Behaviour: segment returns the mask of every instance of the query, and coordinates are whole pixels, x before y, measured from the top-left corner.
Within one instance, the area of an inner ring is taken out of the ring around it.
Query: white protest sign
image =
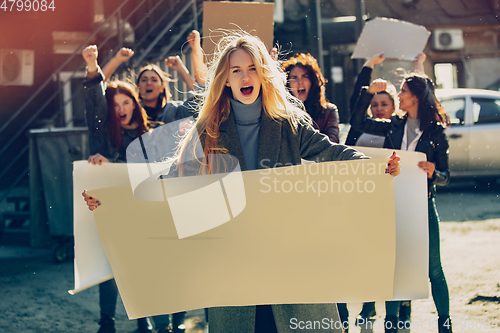
[[[428,297],[428,262],[429,254],[427,194],[427,174],[417,166],[418,162],[427,160],[425,154],[420,152],[403,151],[395,150],[401,158],[401,173],[394,180],[395,201],[396,209],[396,265],[394,283],[394,300],[420,299]],[[393,150],[377,148],[359,147],[354,148],[373,158],[383,158],[391,155]]]
[[[351,58],[370,58],[377,54],[384,52],[384,57],[405,60],[414,60],[418,54],[422,52],[431,33],[425,27],[407,22],[393,19],[381,18],[376,18],[367,22],[364,27]]]
[[[126,168],[115,168],[113,164],[109,163],[104,163],[100,166],[90,164],[86,161],[76,161],[73,163],[74,227],[75,251],[74,265],[75,287],[69,293],[74,294],[113,278],[112,272],[107,259],[99,237],[94,219],[94,214],[87,207],[81,193],[85,190],[91,190],[105,187],[126,185],[130,183],[126,165],[122,165]]]

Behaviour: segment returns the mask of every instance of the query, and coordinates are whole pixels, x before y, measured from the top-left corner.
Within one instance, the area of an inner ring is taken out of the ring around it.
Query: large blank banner
[[[392,299],[416,299],[428,297],[428,242],[427,219],[427,185],[425,172],[419,169],[417,165],[418,161],[425,160],[425,154],[416,152],[396,151],[402,157],[402,165],[401,174],[394,178],[396,225],[396,251],[393,294]],[[128,184],[127,192],[131,192],[129,170],[125,164],[104,164],[100,167],[89,164],[85,161],[74,162],[75,256],[75,289],[70,292],[75,293],[97,284],[113,277],[112,273],[98,234],[94,219],[94,214],[87,209],[81,195],[84,188],[89,190],[123,185]],[[391,155],[392,151],[383,149],[355,147],[369,156],[381,158]],[[339,217],[343,212],[334,207],[332,202],[316,211],[310,210],[315,216],[319,213]],[[270,177],[262,174],[261,184],[262,190],[267,191],[275,185]],[[186,211],[197,211],[201,204],[190,203]],[[138,219],[141,223],[155,217],[148,213]],[[365,301],[381,300],[369,295],[362,295]],[[173,269],[169,261],[166,257],[161,262]],[[347,262],[346,270],[349,271],[354,262]],[[306,224],[311,220],[311,215],[304,219]],[[281,168],[278,172],[284,172],[290,168]],[[356,210],[362,210],[364,206],[359,204]],[[289,183],[285,182],[285,191],[290,191],[286,187]],[[366,223],[373,223],[373,219],[369,219]],[[162,213],[169,214],[168,208]],[[372,274],[367,269],[364,274]],[[353,249],[354,252],[362,252],[358,249]],[[186,182],[193,177],[185,178]],[[192,237],[184,239],[192,241]],[[344,248],[341,253],[347,253]],[[363,262],[370,261],[365,258]],[[301,190],[299,185],[296,190]],[[154,205],[159,203],[148,203]],[[304,265],[300,262],[298,266]]]
[[[145,201],[135,198],[130,185],[89,191],[103,203],[94,213],[100,237],[130,319],[207,307],[267,304],[354,302],[392,299],[396,254],[396,233],[393,177],[383,173],[388,159],[378,159],[319,163],[296,166],[240,172],[244,188],[234,187],[236,176],[229,174],[214,178],[206,185],[207,176],[155,180],[150,184],[153,190],[161,181],[167,201]],[[201,233],[191,231],[192,236],[181,237],[182,226],[179,222],[178,212],[183,210],[193,221],[193,228],[198,228],[199,221],[209,220],[229,209],[230,220]],[[172,196],[172,188],[178,188],[187,193]],[[127,165],[113,165],[117,170]]]

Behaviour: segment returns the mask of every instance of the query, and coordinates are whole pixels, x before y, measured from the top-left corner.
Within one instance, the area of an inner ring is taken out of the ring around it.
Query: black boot
[[[151,333],[153,332],[153,328],[149,320],[149,318],[145,317],[146,318],[141,318],[137,319],[138,327],[138,333]]]
[[[164,325],[160,327],[156,327],[157,329],[157,333],[172,333],[172,328],[168,325]]]
[[[387,333],[397,333],[398,331],[398,326],[397,328],[398,322],[398,317],[393,315],[389,315],[385,317],[384,324],[384,332]]]
[[[185,331],[184,324],[184,317],[186,312],[180,312],[172,314],[172,331],[175,333],[182,333]]]
[[[409,329],[411,326],[411,301],[404,301],[400,303],[399,314],[399,323],[400,321],[399,327]]]
[[[452,333],[452,326],[451,319],[449,316],[445,316],[443,317],[439,317],[438,320],[438,332],[441,333]]]
[[[365,302],[367,303],[363,303],[363,305],[362,309],[356,319],[355,324],[357,326],[362,326],[366,325],[369,320],[373,319],[376,315],[375,302]]]
[[[344,333],[348,333],[349,329],[349,312],[346,303],[337,303],[337,306],[339,314],[340,319],[342,324],[342,328],[344,329]]]
[[[116,333],[115,327],[114,318],[104,314],[101,314],[101,319],[99,322],[100,328],[97,333]]]

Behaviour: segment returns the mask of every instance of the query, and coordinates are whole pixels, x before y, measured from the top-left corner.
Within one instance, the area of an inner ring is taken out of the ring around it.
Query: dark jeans
[[[429,249],[429,276],[431,284],[431,289],[432,295],[439,317],[449,316],[449,293],[447,284],[441,264],[440,253],[440,243],[439,220],[435,204],[435,198],[428,199],[428,215]],[[386,302],[386,315],[398,315],[399,301]]]
[[[109,280],[99,284],[99,301],[101,314],[103,314],[113,318],[115,317],[117,299],[118,297],[118,291],[116,283],[114,279]]]
[[[116,283],[114,279],[109,280],[99,284],[99,300],[101,316],[104,315],[108,316],[111,318],[115,317],[116,310],[116,306],[118,295],[118,291]],[[138,318],[138,325],[147,327],[148,325],[146,318]]]

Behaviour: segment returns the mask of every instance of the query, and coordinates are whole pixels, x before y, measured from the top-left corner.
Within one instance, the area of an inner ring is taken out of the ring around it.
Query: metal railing
[[[118,22],[105,39],[99,42],[99,48],[103,49],[111,39],[117,36],[114,46],[107,46],[108,49],[118,49],[123,46],[124,36],[123,26],[148,0],[141,0],[129,13],[123,13],[123,7],[131,0],[124,0],[107,19],[102,22],[96,29],[40,86],[23,104],[0,128],[0,137],[5,134],[8,128],[31,107],[36,110],[27,117],[6,142],[0,148],[0,160],[7,161],[6,153],[18,139],[39,117],[42,113],[54,100],[58,96],[62,96],[62,87],[73,79],[77,73],[85,69],[85,64],[83,60],[65,81],[60,82],[59,87],[44,101],[40,107],[33,108],[34,101],[41,96],[42,92],[47,88],[54,77],[59,77],[60,73],[76,58],[80,56],[81,50],[103,30],[113,26],[112,22]],[[138,65],[145,59],[150,59],[148,55],[174,25],[184,23],[183,28],[178,33],[171,37],[167,48],[161,48],[161,58],[165,55],[186,31],[187,27],[191,26],[196,29],[201,10],[197,10],[197,0],[190,0],[182,6],[180,10],[169,0],[158,0],[136,24],[132,29],[134,33],[161,5],[168,3],[172,5],[146,32],[135,44],[134,48],[145,43],[151,35],[155,33],[160,25],[167,23],[165,28],[157,35],[141,53],[139,61],[135,60],[134,65]],[[82,86],[71,94],[69,99],[63,100],[51,116],[45,118],[45,128],[53,127],[58,117],[63,113],[65,108],[76,96],[82,92]],[[9,159],[8,165],[2,167],[0,173],[0,179],[29,151],[29,143],[7,158]],[[29,172],[29,167],[21,168],[22,172],[13,177],[13,180],[0,198],[1,203],[12,190]],[[83,113],[84,105],[80,105],[77,111],[73,113],[73,119],[65,119],[65,124],[71,123],[76,116]],[[186,22],[179,21],[191,7],[195,14]],[[108,62],[114,54],[110,53],[102,63]]]

